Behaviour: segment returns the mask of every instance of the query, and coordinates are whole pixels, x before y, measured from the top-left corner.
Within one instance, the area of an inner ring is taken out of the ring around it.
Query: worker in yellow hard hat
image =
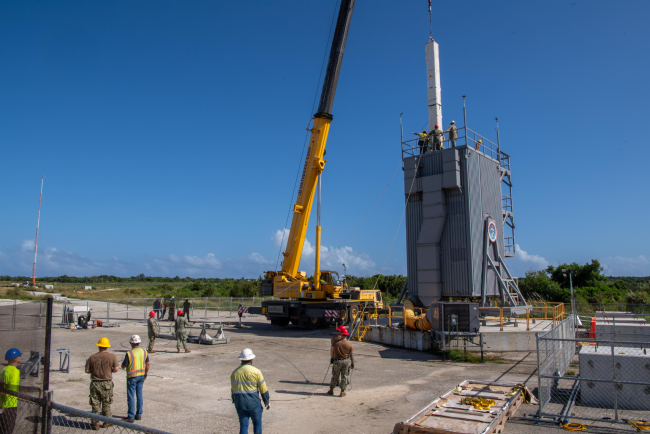
[[[482,140],[479,139],[476,143],[475,145],[475,149],[478,151],[480,151],[480,147],[482,144]]]
[[[110,342],[106,337],[102,337],[97,344],[99,351],[88,358],[85,368],[85,372],[91,376],[90,391],[89,399],[92,409],[92,413],[99,414],[108,417],[112,417],[110,406],[113,400],[113,389],[112,374],[119,371],[119,364],[115,355],[107,351],[110,346]],[[99,430],[100,426],[99,421],[93,420],[92,427],[93,430]],[[111,426],[109,423],[103,423],[104,428]]]
[[[420,133],[417,133],[413,132],[414,135],[418,136],[418,145],[420,150],[420,154],[423,154],[428,151],[429,143],[429,136],[426,130],[424,130]]]

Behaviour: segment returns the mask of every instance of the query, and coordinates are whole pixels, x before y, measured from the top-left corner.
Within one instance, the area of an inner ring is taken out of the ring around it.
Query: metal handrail
[[[456,147],[465,146],[470,146],[477,151],[499,162],[501,167],[506,170],[510,171],[510,156],[500,150],[500,146],[474,131],[466,127],[458,127],[458,137],[456,140]],[[418,144],[422,139],[418,137],[406,140],[401,143],[402,151],[402,159],[422,154]],[[433,150],[434,143],[431,137],[427,141],[428,151],[424,152],[423,155],[438,152]],[[442,141],[444,149],[449,149],[451,142],[448,138]],[[477,142],[481,139],[481,143]]]

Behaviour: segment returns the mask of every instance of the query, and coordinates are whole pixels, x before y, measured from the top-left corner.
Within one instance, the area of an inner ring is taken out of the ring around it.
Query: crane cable
[[[299,163],[293,191],[289,206],[289,209],[283,230],[282,239],[279,248],[278,257],[277,257],[275,270],[277,271],[280,257],[286,234],[286,227],[293,208],[291,205],[293,202],[301,171],[304,153],[310,132],[307,132],[304,140],[303,147]],[[336,12],[339,1],[336,0],[329,33],[322,62],[321,69],[315,92],[314,99],[312,105],[311,113],[313,113],[317,98],[324,67],[328,56],[327,52],[329,47],[334,23],[336,16]],[[308,124],[311,123],[311,115]]]
[[[408,206],[414,183],[417,176],[417,172],[422,155],[422,153],[419,153],[417,161],[414,166],[415,170],[412,180],[408,195],[406,199],[402,214],[396,231],[395,232],[392,242],[383,264],[381,269],[373,286],[373,290],[375,290],[382,273],[392,249],[403,220],[407,206]]]

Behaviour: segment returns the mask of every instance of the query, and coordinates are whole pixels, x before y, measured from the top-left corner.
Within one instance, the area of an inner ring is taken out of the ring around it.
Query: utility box
[[[630,322],[619,322],[617,319],[616,323],[610,322],[602,322],[596,321],[596,340],[603,341],[612,341],[633,342],[646,343],[650,342],[650,325]]]
[[[52,285],[44,285],[44,289],[52,289],[55,287]]]
[[[427,318],[432,325],[432,328],[439,331],[444,331],[474,333],[478,332],[480,327],[479,316],[479,303],[453,302],[436,302],[431,305],[427,312]],[[457,316],[457,326],[450,323],[452,314]]]
[[[616,406],[619,410],[650,410],[650,353],[645,355],[645,350],[640,348],[601,346],[583,346],[580,351],[579,356],[580,376],[581,380],[580,391],[582,405],[591,405],[603,408],[614,408],[616,401]],[[618,380],[645,384],[627,384],[616,382]],[[603,380],[607,382],[589,380]]]
[[[82,286],[81,289],[86,290],[91,290],[92,288],[92,286]]]

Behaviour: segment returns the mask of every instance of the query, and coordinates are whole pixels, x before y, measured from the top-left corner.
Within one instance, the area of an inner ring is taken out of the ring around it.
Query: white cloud
[[[321,268],[326,269],[337,270],[343,272],[342,263],[345,263],[349,274],[356,275],[376,274],[380,271],[376,264],[367,254],[355,252],[352,247],[346,246],[337,250],[332,246],[321,245],[320,249],[321,255]],[[315,266],[315,246],[307,239],[305,239],[299,268],[309,274],[313,273]],[[289,230],[285,228],[284,230],[277,230],[274,234],[271,239],[274,245],[279,249],[281,242],[285,251]]]
[[[533,270],[541,270],[546,268],[550,264],[548,260],[541,256],[529,253],[521,248],[520,245],[516,244],[516,257],[507,259],[507,266],[509,270],[514,276],[521,277],[525,276],[526,271]]]
[[[599,260],[606,271],[606,274],[613,276],[650,276],[650,259],[643,255],[640,255],[636,257],[626,257],[618,256],[606,257]]]
[[[32,240],[23,240],[23,242],[21,244],[21,251],[32,251],[34,250],[34,246],[35,242],[32,238]]]
[[[257,277],[269,268],[270,261],[260,254],[255,252],[241,258],[218,259],[214,253],[209,253],[204,256],[171,254],[157,257],[148,257],[130,261],[120,260],[112,254],[106,262],[94,260],[75,253],[59,250],[53,247],[44,247],[38,249],[37,276],[56,276],[65,274],[73,276],[113,275],[122,276],[134,276],[142,273],[155,276],[227,277]],[[14,276],[24,276],[31,275],[33,255],[33,241],[25,240],[14,248],[0,252],[0,269],[2,273]]]

